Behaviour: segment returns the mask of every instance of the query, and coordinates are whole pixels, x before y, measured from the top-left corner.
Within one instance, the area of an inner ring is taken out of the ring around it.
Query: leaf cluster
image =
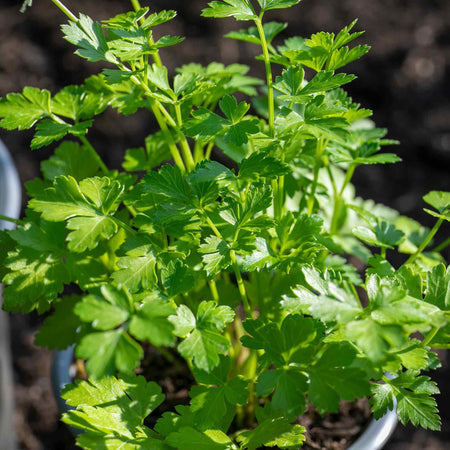
[[[176,17],[173,10],[152,13],[143,7],[98,23],[86,15],[69,13],[69,22],[62,27],[65,39],[76,47],[76,55],[103,66],[101,73],[55,94],[29,86],[0,100],[0,126],[9,130],[35,129],[31,150],[58,142],[51,157],[41,163],[42,177],[27,183],[28,206],[16,230],[0,232],[0,275],[5,286],[3,307],[10,312],[45,312],[47,316],[35,339],[40,346],[59,349],[75,346],[75,357],[84,360],[89,379],[67,386],[62,395],[73,409],[62,417],[67,424],[85,431],[76,438],[80,448],[251,450],[263,447],[299,448],[305,440],[305,428],[295,423],[310,402],[321,414],[338,412],[340,402],[368,397],[376,419],[395,407],[401,422],[436,430],[440,425],[434,395],[439,393],[436,384],[420,372],[437,368],[440,363],[432,348],[450,348],[450,271],[441,251],[450,243],[441,234],[450,217],[450,193],[434,190],[425,196],[426,212],[437,220],[431,230],[391,209],[357,197],[351,178],[361,165],[398,163],[398,157],[383,147],[398,144],[370,121],[371,111],[354,102],[342,88],[357,77],[338,71],[368,52],[369,46],[350,44],[363,33],[353,31],[356,21],[335,34],[320,32],[308,38],[294,37],[275,43],[288,24],[265,21],[266,14],[298,5],[299,0],[219,0],[210,2],[201,14],[206,18],[232,17],[251,25],[246,29],[229,33],[227,37],[259,46],[266,74],[261,79],[248,75],[249,67],[239,64],[185,64],[171,73],[163,62],[164,51],[184,39],[154,31]],[[87,139],[93,120],[109,106],[126,116],[146,109],[159,127],[140,147],[125,149],[121,170],[110,170]],[[146,420],[164,400],[160,386],[135,374],[148,346],[155,347],[172,365],[183,361],[195,380],[187,403],[154,418],[154,428]],[[406,256],[403,265],[394,264],[394,251]]]

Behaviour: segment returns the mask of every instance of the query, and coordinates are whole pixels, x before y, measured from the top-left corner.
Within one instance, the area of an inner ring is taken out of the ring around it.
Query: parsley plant
[[[432,242],[442,223],[450,220],[450,193],[434,191],[423,197],[437,223],[431,230],[387,207],[356,197],[351,180],[360,165],[396,163],[400,159],[383,148],[396,143],[368,119],[372,112],[353,102],[342,88],[356,77],[339,70],[368,52],[369,46],[349,44],[363,33],[353,31],[356,21],[338,32],[276,40],[287,25],[265,20],[272,10],[297,6],[300,0],[213,0],[201,13],[206,18],[234,17],[248,26],[226,36],[259,46],[263,79],[248,76],[248,67],[236,64],[182,65],[172,76],[164,65],[160,51],[184,40],[176,35],[154,39],[154,29],[176,17],[173,10],[152,13],[132,0],[134,10],[99,23],[84,14],[74,15],[58,0],[52,0],[70,19],[61,29],[80,57],[104,64],[102,73],[54,94],[31,86],[0,99],[0,126],[10,130],[35,129],[31,150],[58,143],[53,155],[41,164],[43,177],[26,184],[30,203],[16,230],[0,233],[0,273],[5,285],[3,306],[8,312],[50,312],[35,341],[41,346],[62,349],[74,344],[76,357],[85,360],[89,379],[66,387],[63,396],[74,409],[64,415],[63,422],[85,431],[76,438],[81,448],[250,450],[265,447],[298,448],[304,441],[304,428],[293,423],[310,401],[320,413],[337,412],[340,400],[368,397],[376,419],[392,408],[396,397],[399,420],[435,430],[441,426],[433,395],[439,392],[436,384],[420,372],[440,366],[433,348],[450,348],[450,271],[440,253],[449,243],[449,238],[437,246]],[[108,107],[128,116],[143,108],[152,112],[160,130],[148,136],[142,147],[125,150],[122,171],[109,170],[87,138],[95,118]],[[170,357],[167,348],[174,348],[187,362],[197,382],[190,392],[190,404],[162,414],[153,430],[143,421],[165,400],[159,385],[134,374],[143,356],[143,343],[148,343]],[[408,256],[399,268],[389,258],[395,251]],[[226,166],[210,158],[214,151],[231,161]],[[359,271],[349,262],[360,260],[366,269]],[[76,294],[67,295],[67,285],[77,285]]]

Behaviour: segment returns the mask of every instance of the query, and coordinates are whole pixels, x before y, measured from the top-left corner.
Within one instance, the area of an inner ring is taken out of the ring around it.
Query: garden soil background
[[[318,31],[337,31],[356,18],[360,18],[356,28],[367,32],[359,41],[373,46],[369,55],[345,69],[359,77],[347,88],[355,100],[372,109],[377,126],[389,128],[389,138],[401,140],[401,144],[396,150],[405,162],[392,166],[375,166],[357,170],[354,181],[359,195],[383,203],[432,227],[434,221],[422,211],[424,205],[421,199],[429,190],[450,190],[450,1],[443,0],[303,0],[299,7],[270,14],[271,20],[290,21],[285,37],[292,35],[306,36]],[[67,84],[81,84],[83,79],[102,67],[87,63],[73,54],[73,48],[63,40],[59,26],[66,19],[50,0],[34,0],[34,6],[24,14],[18,13],[22,0],[0,0],[0,97],[29,85],[49,89],[53,94]],[[51,352],[33,346],[33,339],[42,319],[32,314],[27,316],[17,315],[10,317],[16,400],[15,423],[21,448],[29,450],[63,450],[75,448],[70,433],[58,420],[58,414],[50,385]],[[163,59],[171,69],[188,62],[208,63],[215,60],[229,64],[237,62],[251,65],[251,73],[262,75],[263,69],[260,62],[254,61],[257,47],[221,38],[228,30],[245,28],[246,22],[200,18],[200,12],[208,2],[197,0],[143,0],[141,4],[155,10],[165,8],[179,11],[178,19],[161,30],[167,34],[187,36],[186,42],[162,52]],[[118,117],[114,111],[108,111],[97,120],[89,138],[111,167],[119,168],[125,149],[142,145],[144,137],[155,127],[150,114],[143,112],[130,118]],[[445,449],[450,441],[450,371],[448,354],[442,351],[443,367],[433,374],[442,391],[438,401],[443,421],[442,432],[429,432],[399,425],[386,450]],[[10,149],[23,183],[38,175],[40,161],[51,155],[51,150],[29,151],[30,133],[0,131],[0,137]],[[98,21],[132,8],[127,0],[66,0],[66,5],[74,12],[85,12]]]

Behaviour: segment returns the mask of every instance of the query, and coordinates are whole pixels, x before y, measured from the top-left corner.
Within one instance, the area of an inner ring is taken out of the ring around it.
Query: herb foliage
[[[426,212],[438,219],[431,231],[390,209],[356,197],[350,180],[359,165],[396,163],[400,159],[383,148],[396,143],[370,121],[371,111],[353,102],[342,88],[356,76],[336,71],[367,53],[367,45],[347,46],[363,33],[353,31],[356,21],[335,34],[322,32],[305,39],[296,37],[274,44],[286,25],[265,20],[272,10],[294,7],[300,0],[213,0],[201,13],[206,18],[232,17],[251,26],[226,36],[260,46],[265,81],[247,75],[247,66],[183,64],[172,77],[162,62],[160,50],[182,42],[183,38],[166,35],[155,41],[153,29],[175,18],[175,11],[150,12],[133,0],[134,10],[100,23],[81,13],[77,18],[58,0],[52,0],[70,19],[61,29],[80,57],[106,65],[101,73],[55,94],[29,86],[0,100],[0,125],[7,130],[35,129],[31,150],[57,143],[54,154],[42,164],[43,178],[28,183],[29,207],[16,230],[1,233],[0,270],[5,286],[3,307],[10,312],[51,311],[35,341],[41,346],[62,349],[75,344],[77,357],[85,360],[90,379],[66,387],[62,395],[74,409],[64,415],[62,421],[85,431],[76,438],[81,448],[217,449],[298,448],[304,441],[304,428],[293,423],[310,401],[321,413],[338,411],[340,400],[369,397],[376,419],[392,408],[396,397],[399,420],[435,430],[441,427],[433,395],[439,393],[436,384],[420,372],[440,366],[432,348],[450,348],[450,271],[440,252],[450,243],[432,244],[443,222],[450,221],[450,192],[431,192],[424,197]],[[110,106],[126,116],[144,108],[151,111],[161,130],[147,137],[144,147],[125,151],[122,172],[109,170],[86,138],[95,118]],[[143,421],[165,400],[159,385],[133,373],[142,358],[144,341],[166,353],[169,347],[185,358],[197,382],[190,392],[190,404],[162,415],[151,430]],[[394,267],[388,256],[396,251],[407,255],[401,267]],[[222,152],[231,162],[228,167],[210,158],[213,152]],[[367,266],[363,274],[348,262],[356,257]],[[79,295],[65,295],[65,286],[77,284]]]

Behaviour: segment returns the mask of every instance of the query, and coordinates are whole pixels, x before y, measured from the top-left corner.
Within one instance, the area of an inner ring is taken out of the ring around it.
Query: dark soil
[[[287,34],[308,35],[319,30],[336,31],[359,17],[358,28],[368,30],[362,41],[373,46],[370,54],[348,68],[359,78],[347,87],[354,99],[373,110],[376,123],[390,130],[388,137],[398,139],[403,143],[396,149],[405,162],[394,166],[378,166],[357,170],[355,181],[359,195],[391,206],[429,226],[433,224],[433,220],[423,212],[421,197],[430,190],[449,190],[450,136],[450,39],[448,31],[450,20],[450,2],[441,0],[340,0],[303,0],[302,5],[289,11],[274,12],[271,18],[290,22]],[[58,25],[66,20],[49,0],[34,0],[34,7],[23,16],[17,12],[23,0],[0,0],[0,97],[29,85],[45,88],[55,92],[67,84],[81,83],[86,76],[97,71],[101,67],[89,64],[72,55],[73,49],[63,40]],[[51,353],[33,346],[33,338],[42,320],[33,314],[28,316],[15,315],[11,319],[11,337],[13,349],[16,402],[15,422],[22,448],[28,450],[66,450],[74,448],[70,433],[58,421],[58,414],[51,393],[49,377]],[[251,62],[256,50],[251,46],[220,38],[228,31],[245,27],[243,22],[215,21],[199,18],[199,12],[207,4],[206,0],[154,0],[141,2],[157,9],[170,7],[179,11],[179,18],[164,29],[167,34],[188,36],[186,42],[162,55],[170,67],[193,61],[205,64],[214,60],[252,64],[252,73],[261,73],[260,62]],[[90,138],[108,165],[119,168],[125,149],[140,145],[152,126],[151,117],[144,113],[132,118],[123,118],[110,111],[99,118]],[[436,450],[448,448],[450,440],[450,370],[447,353],[442,353],[443,367],[432,374],[443,392],[438,398],[443,424],[441,433],[399,426],[386,450]],[[23,182],[38,175],[40,161],[48,157],[52,150],[30,152],[30,133],[0,131],[0,137],[12,152]],[[83,11],[99,20],[129,9],[129,0],[69,0],[65,2],[74,12]],[[446,228],[437,242],[449,235]]]
[[[310,404],[305,414],[298,419],[298,423],[306,428],[304,450],[318,450],[322,449],[337,450],[344,450],[350,446],[365,429],[370,421],[370,407],[367,399],[358,399],[353,402],[346,402],[342,401],[339,409],[339,413],[329,413],[322,417],[317,412]]]

